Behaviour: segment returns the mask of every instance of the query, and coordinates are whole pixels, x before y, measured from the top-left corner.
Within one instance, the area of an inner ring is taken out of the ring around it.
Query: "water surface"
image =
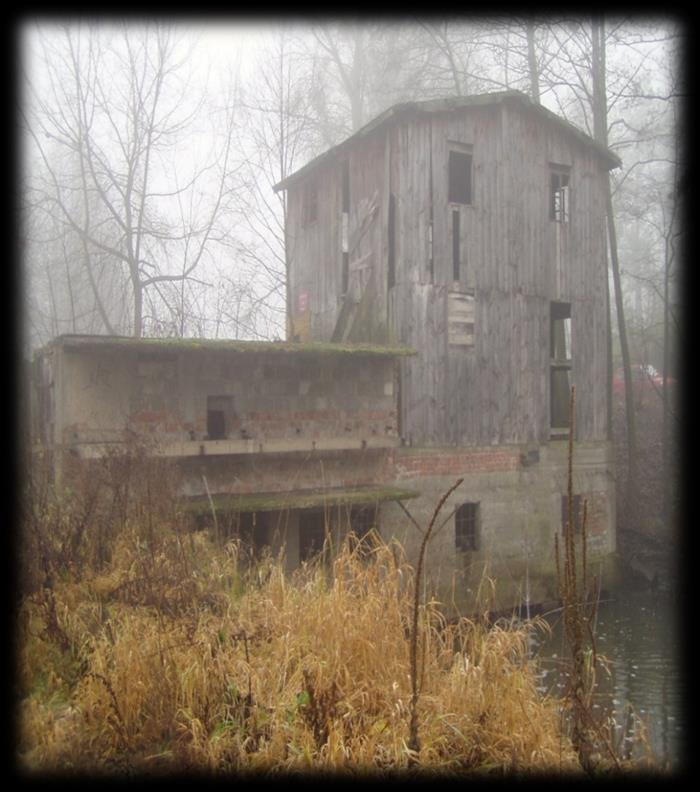
[[[678,605],[670,594],[627,589],[618,591],[600,602],[595,626],[596,648],[609,662],[609,675],[598,671],[599,686],[594,705],[596,713],[613,714],[616,724],[616,736],[623,752],[628,749],[632,756],[640,756],[644,750],[639,743],[627,736],[632,722],[629,715],[630,706],[640,716],[646,726],[649,747],[659,763],[672,769],[680,767],[684,759],[683,742],[683,685],[681,675],[681,637]],[[551,638],[537,637],[533,652],[540,657],[542,691],[561,695],[566,687],[568,654],[564,645],[560,612],[545,615],[552,628]]]

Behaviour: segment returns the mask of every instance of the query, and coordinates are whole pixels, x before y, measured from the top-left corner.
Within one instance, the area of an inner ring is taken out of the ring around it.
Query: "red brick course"
[[[402,453],[396,455],[395,464],[396,477],[400,479],[409,479],[427,476],[437,476],[497,472],[508,472],[518,470],[520,451],[500,448],[492,450],[441,450],[434,453],[423,453],[412,455]]]

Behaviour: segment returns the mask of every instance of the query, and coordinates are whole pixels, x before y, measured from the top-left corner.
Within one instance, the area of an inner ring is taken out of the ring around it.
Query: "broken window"
[[[231,422],[233,417],[233,398],[230,396],[207,396],[207,437],[211,440],[226,438],[231,426]]]
[[[552,166],[550,173],[550,219],[566,224],[569,220],[569,192],[570,170],[567,166]]]
[[[302,201],[302,225],[306,226],[316,221],[317,217],[318,198],[317,193],[317,186],[315,182],[308,182],[303,186]]]
[[[468,502],[459,506],[455,513],[455,543],[457,551],[468,552],[473,552],[479,549],[479,502]]]
[[[575,534],[580,534],[582,530],[583,516],[583,501],[581,495],[573,495],[573,525]],[[561,508],[562,514],[561,519],[562,535],[565,535],[569,519],[569,500],[568,495],[563,495],[561,501]]]
[[[325,528],[326,524],[326,516],[324,512],[319,510],[305,510],[300,512],[299,519],[299,562],[306,561],[311,559],[323,550],[326,532]]]
[[[552,302],[550,308],[550,391],[551,429],[569,430],[570,422],[569,407],[571,380],[572,354],[571,337],[571,303],[557,302]]]
[[[449,153],[448,176],[448,201],[451,203],[468,204],[472,204],[472,153],[465,150],[450,149]]]

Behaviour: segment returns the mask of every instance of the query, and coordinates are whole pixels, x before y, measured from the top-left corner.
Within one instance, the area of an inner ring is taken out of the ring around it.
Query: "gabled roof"
[[[509,102],[536,113],[549,122],[554,124],[597,152],[606,163],[609,169],[622,166],[621,160],[612,152],[580,129],[539,104],[535,103],[525,94],[519,91],[512,90],[468,96],[453,97],[415,102],[407,102],[396,104],[379,115],[345,140],[315,158],[304,166],[275,185],[273,189],[277,192],[288,187],[311,172],[323,163],[333,159],[379,128],[386,127],[400,120],[419,115],[450,112],[470,107],[491,105]]]

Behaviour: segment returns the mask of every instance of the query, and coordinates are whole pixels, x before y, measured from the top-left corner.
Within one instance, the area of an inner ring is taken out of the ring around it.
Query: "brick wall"
[[[443,450],[412,452],[403,449],[396,453],[394,462],[396,479],[405,480],[428,476],[467,475],[476,473],[505,472],[518,470],[520,453],[517,448],[502,448],[488,449]]]

